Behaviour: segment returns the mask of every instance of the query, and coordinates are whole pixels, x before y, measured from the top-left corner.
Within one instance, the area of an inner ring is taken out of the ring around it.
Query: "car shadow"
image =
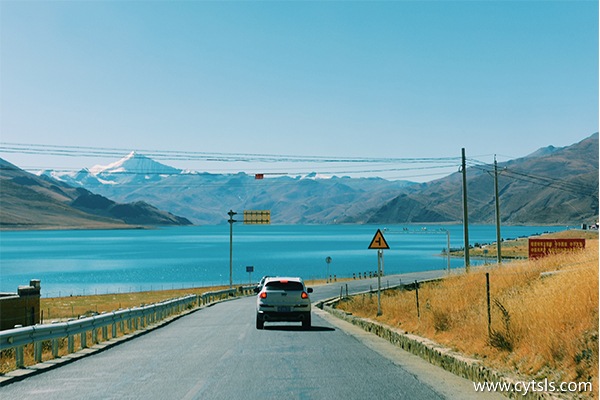
[[[318,326],[312,326],[309,328],[305,328],[301,326],[293,325],[269,325],[265,324],[264,330],[283,331],[295,331],[318,332],[331,332],[336,330],[334,328]]]

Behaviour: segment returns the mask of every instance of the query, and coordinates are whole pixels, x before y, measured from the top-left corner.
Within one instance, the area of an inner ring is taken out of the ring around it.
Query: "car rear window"
[[[271,281],[266,284],[267,289],[278,290],[300,291],[304,290],[302,283],[295,281]]]

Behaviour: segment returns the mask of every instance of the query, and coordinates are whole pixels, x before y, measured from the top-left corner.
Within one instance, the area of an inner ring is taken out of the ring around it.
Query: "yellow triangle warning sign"
[[[380,229],[378,229],[369,246],[368,249],[388,249],[390,248],[385,239]]]

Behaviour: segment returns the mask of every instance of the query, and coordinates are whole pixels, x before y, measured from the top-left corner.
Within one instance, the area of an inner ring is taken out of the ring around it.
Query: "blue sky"
[[[81,147],[81,157],[74,153],[65,156],[0,151],[0,156],[23,168],[80,168],[115,161],[115,157],[94,157],[86,148],[112,148],[124,154],[132,150],[373,158],[373,164],[364,163],[357,169],[397,169],[391,172],[370,174],[424,181],[434,178],[435,170],[413,170],[410,162],[375,163],[382,158],[432,158],[459,157],[463,146],[468,155],[489,163],[495,153],[500,160],[521,157],[547,145],[564,146],[577,142],[598,131],[598,1],[494,1],[278,2],[6,1],[0,1],[0,142],[7,143]],[[166,164],[211,172],[244,170],[251,173],[266,171],[306,171],[350,173],[355,165],[286,164],[282,161],[263,165],[230,161],[226,163],[170,160]]]

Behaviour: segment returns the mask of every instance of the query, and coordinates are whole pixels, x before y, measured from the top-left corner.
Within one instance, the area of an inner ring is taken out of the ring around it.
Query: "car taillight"
[[[265,292],[261,292],[259,296],[262,299],[266,299],[267,297],[267,293]]]
[[[303,291],[301,295],[301,298],[304,299],[308,299],[309,297],[307,293]]]

